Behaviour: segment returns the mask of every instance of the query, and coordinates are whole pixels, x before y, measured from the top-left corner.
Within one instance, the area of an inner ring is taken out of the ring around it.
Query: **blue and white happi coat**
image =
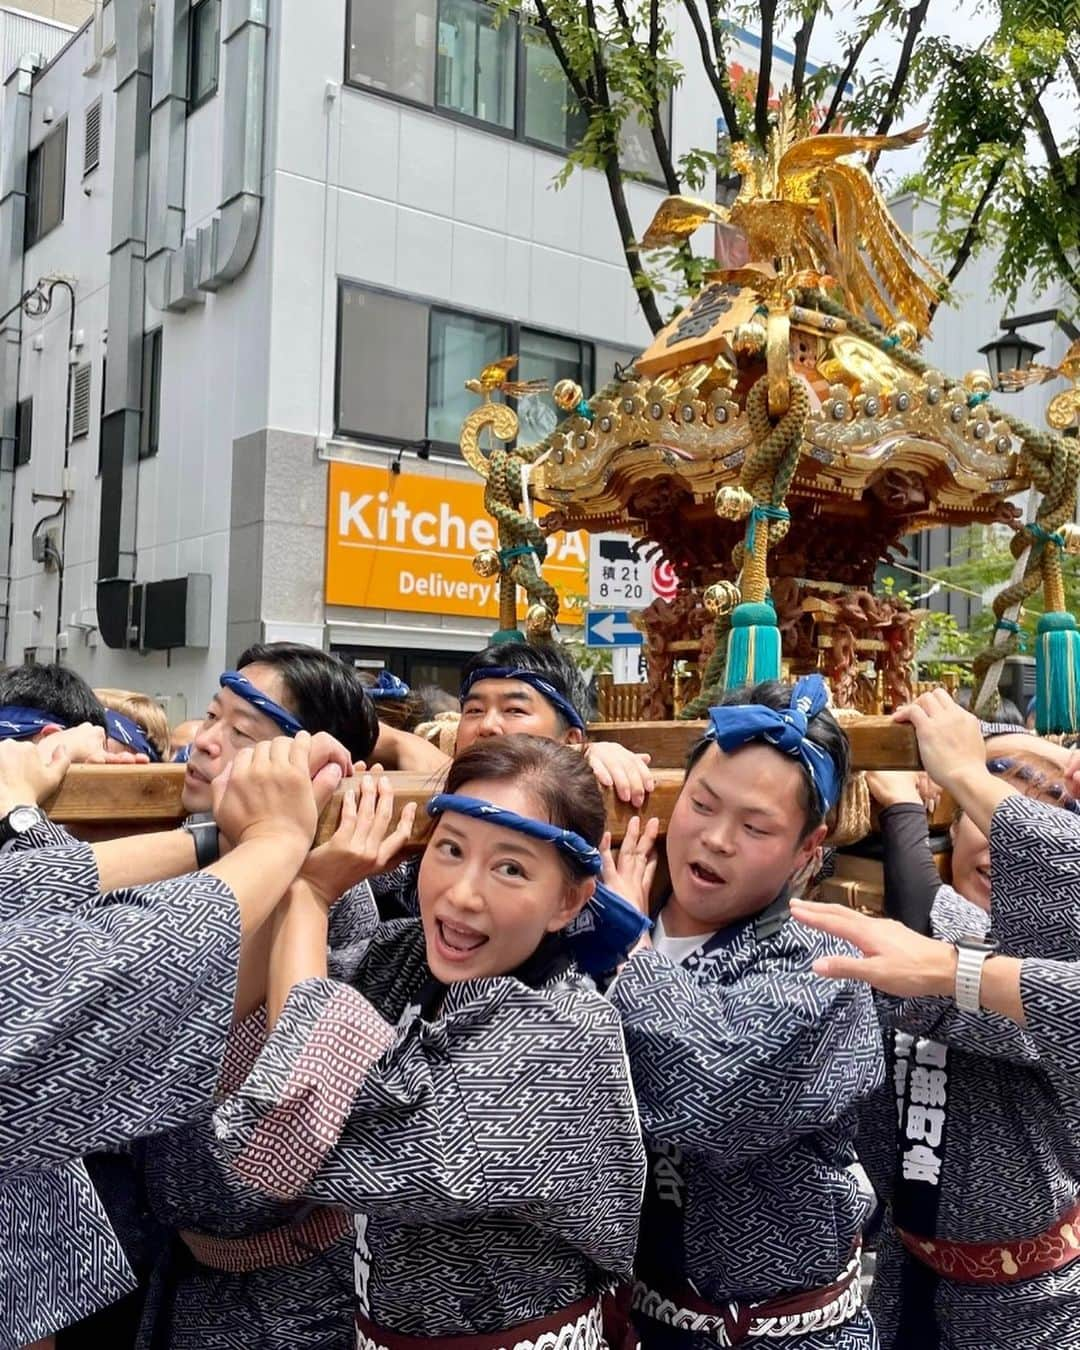
[[[114,1301],[130,1289],[134,1279],[104,1208],[78,1157],[193,1118],[212,1096],[231,1019],[240,932],[239,915],[227,885],[202,874],[101,896],[93,850],[45,821],[0,856],[0,1234],[0,1348],[36,1340]]]
[[[499,1331],[558,1311],[629,1277],[636,1244],[645,1162],[620,1026],[613,1009],[571,968],[534,988],[510,976],[450,984],[438,1009],[426,1014],[419,1005],[430,983],[420,923],[406,919],[381,926],[352,985],[316,978],[295,986],[250,1075],[215,1113],[221,1146],[242,1180],[262,1196],[346,1207],[356,1214],[356,1308],[380,1327],[418,1337]]]
[[[867,1205],[853,1174],[856,1102],[883,1081],[882,1049],[872,999],[866,986],[821,979],[810,970],[814,959],[851,948],[789,920],[780,902],[756,919],[719,932],[679,963],[649,948],[632,955],[608,993],[622,1017],[650,1163],[637,1278],[663,1294],[686,1285],[711,1305],[764,1301],[833,1284],[850,1263]],[[862,1350],[877,1345],[872,1325],[864,1310],[842,1325],[781,1342],[803,1350]],[[712,1340],[641,1319],[644,1350],[711,1350]]]
[[[946,1141],[939,1182],[936,1236],[957,1241],[993,1242],[1040,1235],[1080,1197],[1080,967],[1059,964],[1080,960],[1080,820],[1073,814],[1014,793],[997,807],[991,825],[991,916],[945,885],[938,891],[931,915],[934,936],[947,940],[992,929],[1004,954],[1024,958],[1021,985],[1027,1028],[991,1012],[965,1013],[947,999],[900,1000],[877,997],[887,1042],[897,1028],[948,1046]],[[1080,1263],[1080,1259],[1059,1271],[1015,1283],[991,1286],[939,1281],[934,1302],[943,1350],[1080,1350]],[[893,1191],[897,1129],[896,1092],[889,1083],[865,1105],[859,1151],[878,1193],[888,1201]],[[897,1339],[902,1268],[908,1258],[888,1218],[883,1230],[871,1303],[885,1350],[907,1350]]]
[[[348,1234],[324,1250],[313,1250],[310,1259],[294,1265],[275,1266],[244,1272],[214,1270],[198,1263],[177,1238],[168,1244],[151,1276],[138,1344],[141,1350],[167,1345],[172,1350],[246,1350],[255,1343],[263,1350],[351,1350],[355,1346],[353,1238]],[[209,1106],[201,1121],[150,1140],[141,1151],[145,1193],[155,1220],[169,1230],[186,1230],[215,1237],[246,1238],[301,1221],[313,1206],[303,1199],[271,1197],[246,1185],[217,1149]],[[340,899],[331,910],[329,969],[334,978],[347,981],[357,972],[379,920],[369,886],[363,882]],[[265,1009],[259,1009],[233,1030],[218,1087],[218,1100],[245,1082],[266,1042]]]

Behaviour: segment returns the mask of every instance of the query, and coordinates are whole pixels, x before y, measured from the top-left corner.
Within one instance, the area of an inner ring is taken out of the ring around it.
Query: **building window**
[[[465,389],[465,381],[476,378],[484,367],[508,355],[511,349],[510,324],[437,309],[431,312],[428,348],[427,395],[427,436],[434,441],[456,446],[462,424],[469,411],[476,406],[476,396]]]
[[[579,142],[587,127],[587,119],[571,92],[555,53],[539,30],[530,30],[522,37],[522,134],[525,139],[555,149],[568,150]]]
[[[92,368],[88,363],[79,366],[73,371],[70,437],[72,441],[89,436],[90,422]]]
[[[32,449],[33,402],[32,397],[19,401],[16,406],[14,460],[15,468],[30,463]]]
[[[189,112],[194,110],[213,96],[218,88],[220,47],[220,0],[198,0],[190,9],[190,37],[188,94]]]
[[[99,166],[100,157],[102,115],[102,102],[100,98],[86,110],[84,124],[84,144],[83,177],[87,176]]]
[[[27,168],[27,192],[25,226],[25,249],[30,248],[62,222],[64,215],[66,176],[66,155],[67,123],[65,119],[29,153]]]
[[[436,103],[440,108],[511,130],[514,126],[514,99],[517,46],[515,24],[509,20],[497,25],[494,10],[480,0],[440,0],[438,16],[438,39],[436,77]]]
[[[342,434],[391,441],[415,442],[426,437],[426,419],[422,392],[425,386],[424,358],[428,339],[428,306],[411,300],[370,291],[345,283],[340,288],[336,383],[336,426]]]
[[[161,368],[162,360],[162,328],[158,328],[144,335],[142,363],[142,416],[141,420],[139,457],[144,460],[158,454],[159,444]]]
[[[542,379],[553,385],[558,379],[572,378],[590,393],[596,362],[592,343],[524,327],[493,317],[456,311],[416,299],[369,290],[352,282],[341,282],[339,296],[336,414],[337,434],[403,447],[433,442],[441,452],[455,452],[464,418],[476,405],[476,396],[465,389],[465,381],[477,378],[484,367],[513,353],[520,357],[511,379]],[[526,396],[517,403],[523,441],[542,440],[555,426],[558,416],[548,396]],[[426,401],[417,395],[427,387]]]
[[[573,97],[553,51],[538,28],[522,25],[512,13],[496,23],[496,5],[478,0],[349,0],[345,82],[501,130],[524,140],[563,152],[578,144],[588,122]],[[633,167],[637,171],[641,156],[635,153]]]

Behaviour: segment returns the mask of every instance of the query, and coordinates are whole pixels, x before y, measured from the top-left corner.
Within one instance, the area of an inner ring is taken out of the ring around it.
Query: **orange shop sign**
[[[330,464],[326,560],[326,603],[336,605],[498,619],[498,579],[479,578],[471,562],[479,550],[497,546],[496,526],[483,509],[483,484],[390,472],[388,468],[335,462]],[[579,612],[570,610],[567,597],[586,593],[587,540],[581,532],[553,536],[542,572],[560,593],[562,622],[580,622]]]

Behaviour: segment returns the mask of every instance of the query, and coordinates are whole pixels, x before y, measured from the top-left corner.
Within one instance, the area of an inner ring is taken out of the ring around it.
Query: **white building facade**
[[[0,592],[6,661],[63,659],[93,683],[137,687],[167,698],[175,718],[199,712],[219,673],[251,640],[293,638],[337,649],[362,663],[387,663],[414,682],[445,680],[497,627],[492,599],[459,579],[486,531],[477,482],[456,451],[457,427],[476,400],[462,385],[486,363],[517,352],[520,379],[575,378],[591,390],[648,339],[630,283],[603,176],[588,171],[554,187],[576,129],[547,51],[477,0],[331,0],[315,5],[247,0],[110,0],[43,70],[16,70],[4,88],[5,173],[0,187],[2,463],[0,478]],[[674,150],[710,142],[713,103],[676,102],[670,113]],[[663,192],[643,182],[627,188],[635,229],[643,230]],[[327,601],[327,540],[339,522],[355,536],[333,566]],[[653,146],[635,127],[625,154],[647,174]],[[584,582],[571,544],[561,579],[568,594]],[[546,415],[536,403],[521,406],[523,421]]]

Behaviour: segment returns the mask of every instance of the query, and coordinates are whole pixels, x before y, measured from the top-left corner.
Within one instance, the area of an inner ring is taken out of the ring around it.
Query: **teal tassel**
[[[1047,612],[1038,621],[1036,645],[1036,728],[1039,734],[1062,734],[1080,730],[1080,631],[1072,614],[1065,612]]]
[[[749,602],[738,605],[732,614],[726,661],[725,686],[730,690],[769,680],[778,680],[781,675],[781,640],[775,610],[771,604]]]
[[[497,631],[490,640],[490,646],[499,645],[505,643],[522,643],[526,641],[525,636],[520,630],[514,629]]]

